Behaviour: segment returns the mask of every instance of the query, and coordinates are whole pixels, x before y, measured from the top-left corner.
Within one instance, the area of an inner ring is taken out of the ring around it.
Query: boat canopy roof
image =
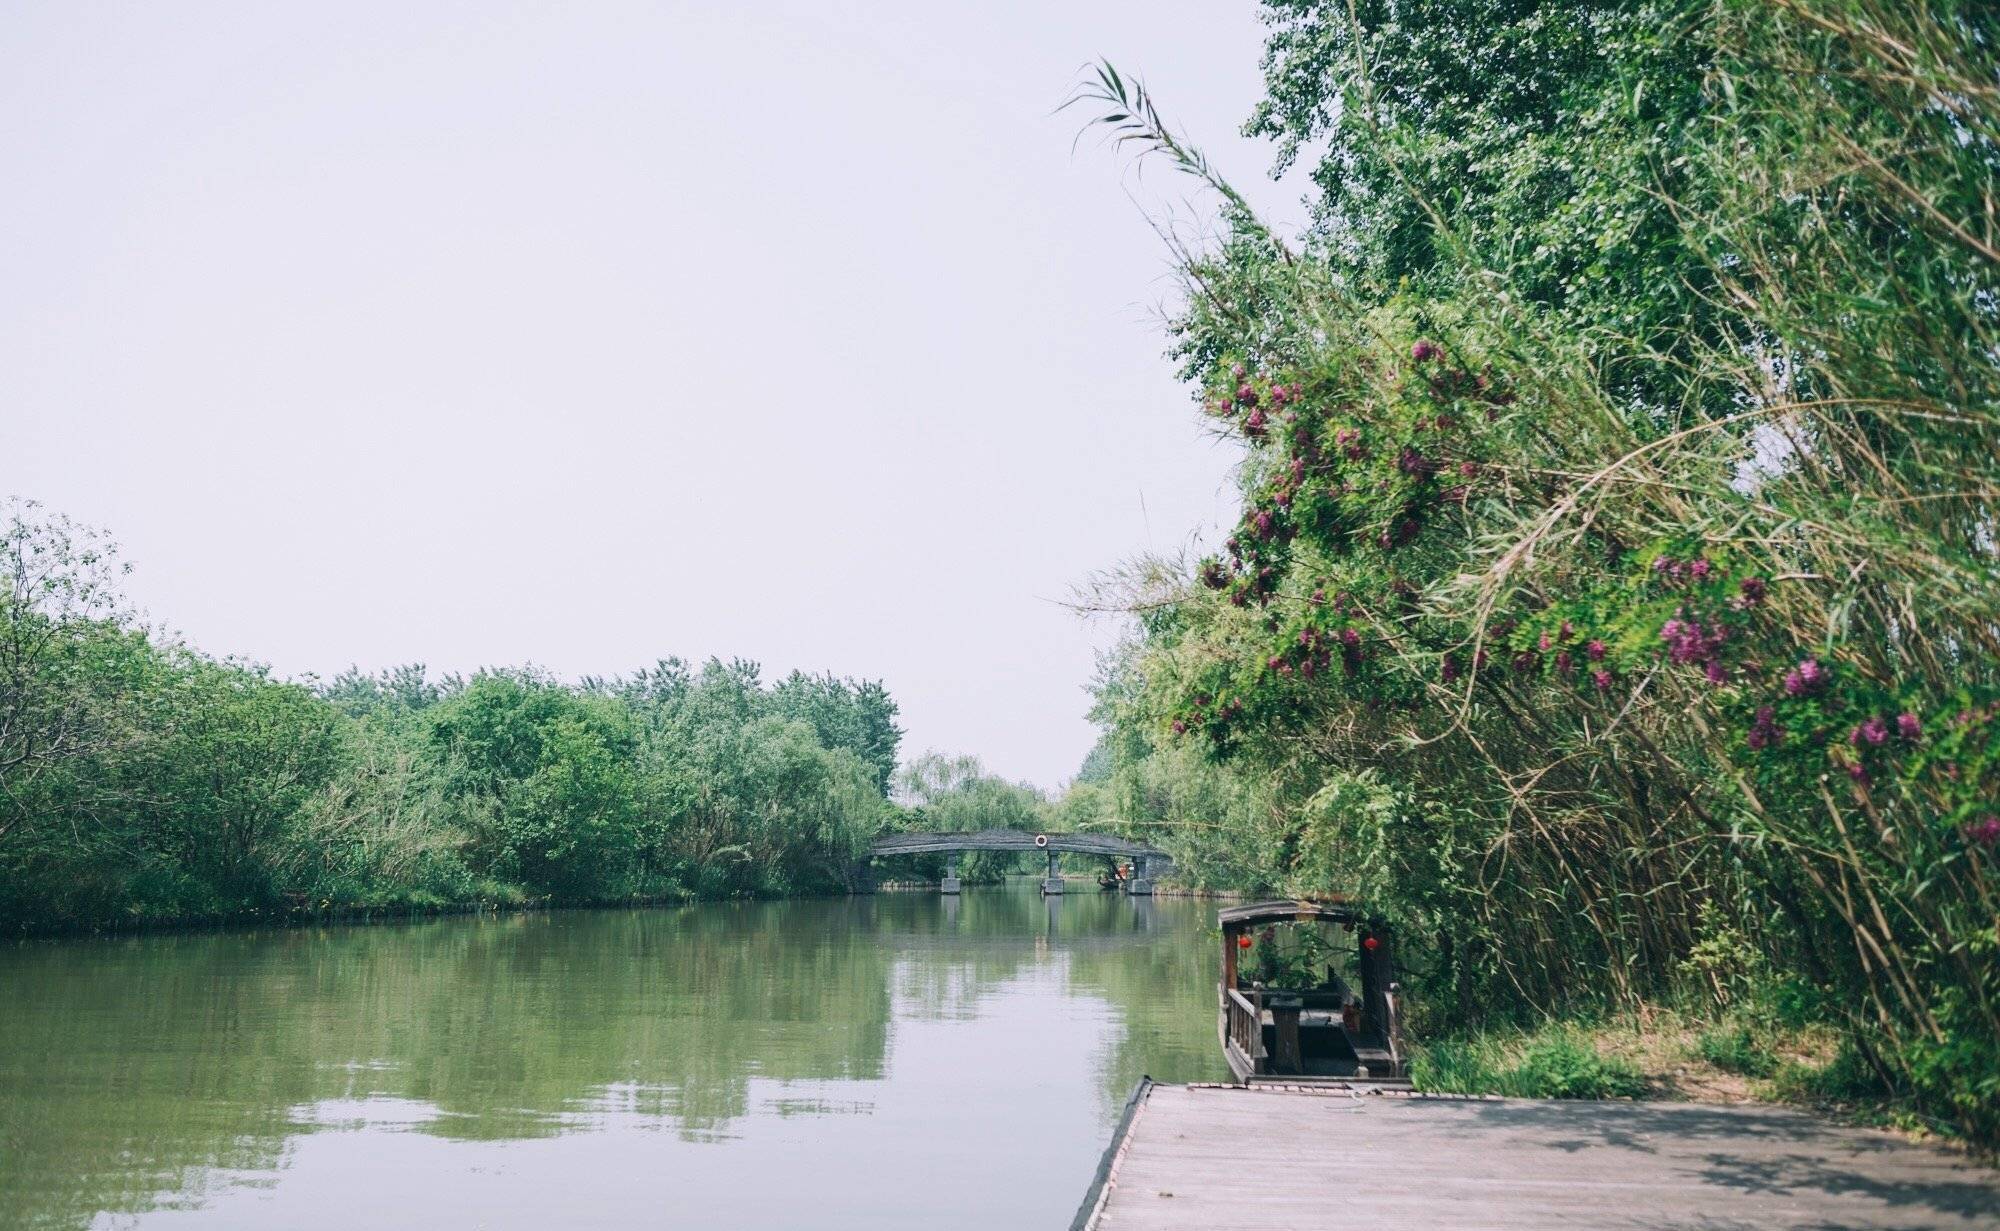
[[[1358,922],[1355,910],[1345,899],[1333,898],[1318,901],[1302,900],[1276,900],[1225,908],[1219,912],[1218,921],[1223,931],[1233,932],[1272,923],[1314,920],[1325,920],[1335,922]]]

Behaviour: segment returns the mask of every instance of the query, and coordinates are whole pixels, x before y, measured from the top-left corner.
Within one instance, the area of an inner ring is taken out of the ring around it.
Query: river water
[[[1143,1073],[1168,1081],[1225,1079],[1214,1032],[1213,904],[1082,891],[1044,902],[1031,881],[946,897],[912,891],[846,899],[454,918],[407,924],[33,942],[0,947],[0,1226],[39,1228],[938,1228],[1061,1228],[1073,1214],[1130,1088]]]

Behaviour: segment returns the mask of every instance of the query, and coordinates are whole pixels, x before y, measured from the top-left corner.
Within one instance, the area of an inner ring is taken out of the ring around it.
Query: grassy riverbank
[[[1720,1104],[1771,1103],[1802,1107],[1854,1123],[1894,1129],[1916,1137],[1948,1140],[1962,1137],[1953,1123],[1928,1113],[1920,1101],[1884,1090],[1876,1075],[1858,1064],[1837,1030],[1824,1026],[1787,1028],[1734,1016],[1647,1007],[1639,1013],[1604,1019],[1578,1016],[1530,1027],[1475,1030],[1415,1042],[1412,1078],[1420,1091],[1527,1098],[1650,1099]],[[1975,1151],[1991,1161],[1992,1149],[1974,1141]]]

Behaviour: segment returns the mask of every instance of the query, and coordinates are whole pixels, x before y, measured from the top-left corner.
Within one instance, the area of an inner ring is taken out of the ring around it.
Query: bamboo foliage
[[[1150,593],[1112,723],[1133,730],[1131,765],[1183,745],[1259,780],[1276,816],[1257,842],[1276,851],[1267,878],[1300,889],[1360,886],[1427,938],[1432,1012],[1545,1011],[1580,998],[1752,1000],[1840,1029],[1861,1066],[1941,1124],[1989,1139],[2000,1133],[2000,896],[2000,578],[1994,510],[2000,507],[2000,157],[1992,13],[1848,1],[1585,6],[1575,17],[1596,42],[1443,1],[1402,9],[1277,3],[1262,132],[1328,139],[1322,220],[1295,255],[1224,194],[1231,237],[1186,261],[1179,346],[1213,427],[1247,442],[1242,523],[1167,602]],[[1213,173],[1108,69],[1089,87],[1115,133],[1206,179]],[[1480,74],[1497,61],[1554,100],[1539,118]],[[1572,209],[1602,228],[1565,255],[1546,215]]]

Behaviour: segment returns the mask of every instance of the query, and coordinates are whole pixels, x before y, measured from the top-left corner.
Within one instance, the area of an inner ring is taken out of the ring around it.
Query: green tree
[[[293,817],[309,798],[325,789],[344,765],[347,751],[337,712],[302,686],[273,681],[261,670],[214,662],[179,650],[166,659],[168,669],[158,691],[147,697],[149,735],[142,749],[117,767],[132,820],[121,826],[154,861],[148,875],[169,877],[183,887],[178,905],[193,913],[219,913],[276,905],[281,889],[275,874]]]
[[[872,770],[879,791],[886,795],[895,768],[902,732],[894,723],[899,709],[879,682],[842,679],[829,674],[811,675],[794,671],[770,690],[774,712],[810,723],[822,747],[850,750]]]
[[[609,698],[579,695],[534,675],[487,673],[431,710],[430,743],[445,765],[447,790],[464,801],[468,827],[476,837],[475,856],[493,876],[523,883],[535,892],[573,899],[615,896],[624,889],[639,794],[631,769],[636,738],[626,709]]]
[[[45,516],[33,502],[11,500],[0,533],[0,711],[0,847],[35,840],[34,829],[59,824],[66,804],[82,804],[98,790],[89,780],[91,763],[132,739],[127,685],[144,648],[127,634],[115,581],[123,572],[109,537],[59,517]]]

